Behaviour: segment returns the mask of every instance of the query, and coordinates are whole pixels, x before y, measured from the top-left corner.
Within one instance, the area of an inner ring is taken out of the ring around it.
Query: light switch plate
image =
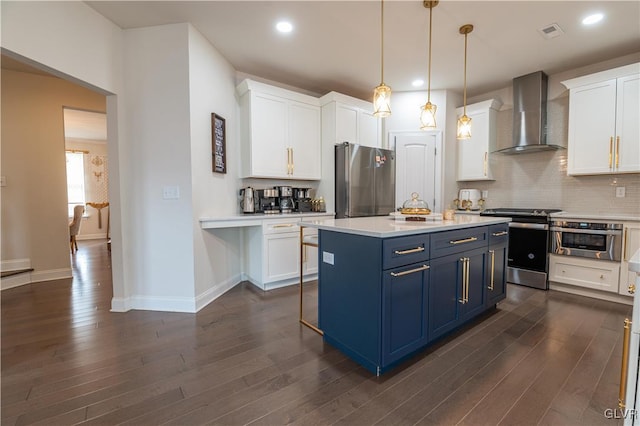
[[[624,198],[626,194],[626,190],[625,187],[616,187],[616,197],[620,198]]]
[[[179,199],[180,195],[179,186],[167,186],[163,187],[163,199],[167,200],[170,199]]]

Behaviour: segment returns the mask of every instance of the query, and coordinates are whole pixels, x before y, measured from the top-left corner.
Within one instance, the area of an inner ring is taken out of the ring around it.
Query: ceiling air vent
[[[551,39],[559,36],[565,33],[563,31],[558,24],[554,23],[552,24],[548,25],[538,29],[538,32],[546,39]]]

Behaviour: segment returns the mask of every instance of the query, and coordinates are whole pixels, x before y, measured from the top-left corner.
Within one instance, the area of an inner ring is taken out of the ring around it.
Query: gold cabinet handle
[[[484,160],[483,167],[484,177],[487,177],[488,169],[488,152],[485,152],[484,156]]]
[[[623,347],[622,360],[620,381],[619,394],[618,406],[621,410],[625,408],[627,374],[628,370],[629,352],[630,328],[631,322],[627,317],[624,322]]]
[[[469,258],[461,258],[459,259],[462,263],[462,297],[459,301],[459,303],[464,304],[468,303],[469,299],[468,300],[469,274]]]
[[[616,138],[616,142],[615,161],[615,165],[616,169],[619,168],[619,160],[620,154],[619,156],[620,144],[620,136],[617,136]]]
[[[628,293],[631,294],[635,294],[636,286],[633,284],[629,284],[628,289]]]
[[[508,234],[508,231],[499,231],[501,232],[493,233],[492,232],[492,236],[498,237],[499,236],[503,236]]]
[[[292,176],[294,173],[294,152],[293,148],[290,148],[291,154],[291,158],[290,162],[291,172]]]
[[[419,272],[426,270],[430,268],[428,265],[422,265],[421,267],[397,273],[391,272],[390,275],[394,277],[398,277],[414,273]]]
[[[488,286],[488,289],[493,291],[494,289],[494,280],[495,260],[495,250],[489,250],[489,252],[491,256],[491,263],[490,282],[490,286]]]
[[[276,224],[271,226],[273,227],[271,228],[287,228],[295,226],[294,224]]]
[[[477,241],[478,238],[476,237],[472,237],[468,238],[459,240],[453,240],[449,241],[449,243],[454,245],[464,243],[470,242]]]
[[[612,160],[613,142],[613,137],[610,137],[609,152],[608,163],[608,167],[611,168],[612,168]]]
[[[394,253],[398,255],[403,255],[421,252],[422,252],[426,249],[423,247],[417,247],[417,248],[405,250],[395,250]]]

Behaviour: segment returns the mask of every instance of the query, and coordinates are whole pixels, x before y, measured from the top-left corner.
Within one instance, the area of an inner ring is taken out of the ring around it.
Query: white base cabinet
[[[627,296],[633,296],[640,288],[636,288],[635,282],[637,274],[633,271],[629,271],[629,260],[640,248],[640,223],[624,223],[623,227],[623,249],[620,279],[619,286],[619,294]]]
[[[621,173],[640,173],[640,99],[640,63],[637,63],[561,82],[570,90],[570,99],[568,129],[568,157],[567,174],[572,175],[587,175]]]
[[[550,254],[549,257],[549,281],[567,284],[607,292],[618,293],[620,272],[620,262],[616,262],[603,260],[596,260],[584,258]]]
[[[260,226],[246,227],[244,239],[246,255],[245,275],[247,279],[262,290],[268,290],[299,283],[300,273],[300,238],[298,222],[302,219],[297,218],[280,218],[266,221]],[[317,247],[303,246],[302,257],[303,261],[302,268],[305,282],[317,279],[318,263]],[[317,229],[304,228],[305,237],[311,237],[317,235]],[[314,217],[314,220],[332,219],[334,216],[326,216]]]
[[[246,79],[236,88],[240,99],[240,131],[243,177],[309,180],[319,180],[321,176],[321,113],[318,99],[313,97]]]
[[[496,114],[502,103],[497,100],[493,99],[466,106],[466,114],[472,119],[472,134],[470,139],[458,141],[458,160],[457,181],[465,181],[494,180],[489,163],[491,152],[496,150],[497,137],[496,122]],[[458,117],[462,116],[463,112],[463,108],[457,108]]]

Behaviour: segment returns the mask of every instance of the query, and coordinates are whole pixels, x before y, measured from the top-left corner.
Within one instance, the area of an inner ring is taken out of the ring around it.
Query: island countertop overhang
[[[468,228],[505,223],[511,222],[509,217],[489,217],[465,215],[457,215],[451,220],[428,220],[424,222],[415,222],[398,220],[389,216],[382,216],[336,219],[326,220],[303,220],[298,224],[303,227],[309,227],[324,230],[380,238],[389,238]]]

